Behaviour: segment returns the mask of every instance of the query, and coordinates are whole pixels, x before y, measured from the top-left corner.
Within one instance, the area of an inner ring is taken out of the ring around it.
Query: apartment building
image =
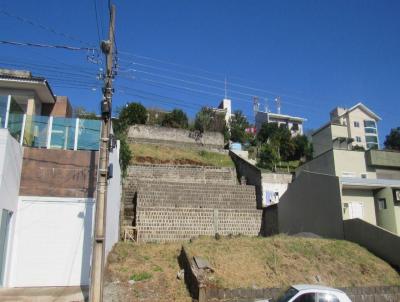
[[[277,113],[273,113],[268,111],[262,112],[264,111],[255,111],[255,122],[256,132],[258,133],[264,123],[276,123],[280,126],[287,127],[291,132],[292,136],[301,135],[303,134],[303,123],[307,120],[304,118],[298,117]]]
[[[313,134],[313,143],[315,140],[316,148],[316,156],[320,153],[322,149],[330,148],[332,144],[341,144],[345,147],[351,147],[358,146],[367,149],[379,149],[379,140],[377,123],[382,119],[380,117],[362,103],[357,103],[357,104],[348,109],[337,107],[330,112],[330,121],[319,129]],[[330,127],[330,134],[329,141],[320,141],[318,140],[328,138],[329,131],[325,130]]]

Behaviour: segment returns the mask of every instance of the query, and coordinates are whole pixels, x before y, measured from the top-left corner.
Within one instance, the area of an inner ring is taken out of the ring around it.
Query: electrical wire
[[[44,44],[28,42],[22,42],[10,41],[0,40],[0,44],[18,46],[37,47],[44,48],[63,49],[73,51],[89,51],[98,52],[98,50],[94,48],[86,47],[77,47],[65,45],[56,45]]]

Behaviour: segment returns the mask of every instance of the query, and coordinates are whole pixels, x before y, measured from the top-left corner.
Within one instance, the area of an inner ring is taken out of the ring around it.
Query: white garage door
[[[21,197],[18,208],[14,243],[12,256],[11,285],[16,287],[35,286],[62,286],[87,285],[89,281],[91,254],[93,221],[94,204],[92,199],[27,197]]]

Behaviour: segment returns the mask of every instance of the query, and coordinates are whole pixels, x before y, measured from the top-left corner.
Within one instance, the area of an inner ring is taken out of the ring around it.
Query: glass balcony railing
[[[99,150],[99,143],[101,127],[101,120],[90,120],[75,118],[70,118],[29,115],[23,114],[9,113],[7,122],[0,124],[0,128],[4,127],[9,129],[11,135],[24,146],[39,148],[71,150]]]

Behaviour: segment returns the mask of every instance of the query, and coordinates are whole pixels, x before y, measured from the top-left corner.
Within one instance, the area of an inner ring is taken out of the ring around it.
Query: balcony
[[[71,150],[99,150],[99,144],[101,125],[101,120],[91,120],[75,118],[68,118],[48,116],[30,115],[15,113],[9,113],[0,127],[7,128],[12,136],[24,146],[39,148]]]
[[[391,168],[400,168],[400,152],[393,151],[379,150],[375,150],[371,149],[366,153],[366,157],[367,163],[370,166],[375,166]]]

